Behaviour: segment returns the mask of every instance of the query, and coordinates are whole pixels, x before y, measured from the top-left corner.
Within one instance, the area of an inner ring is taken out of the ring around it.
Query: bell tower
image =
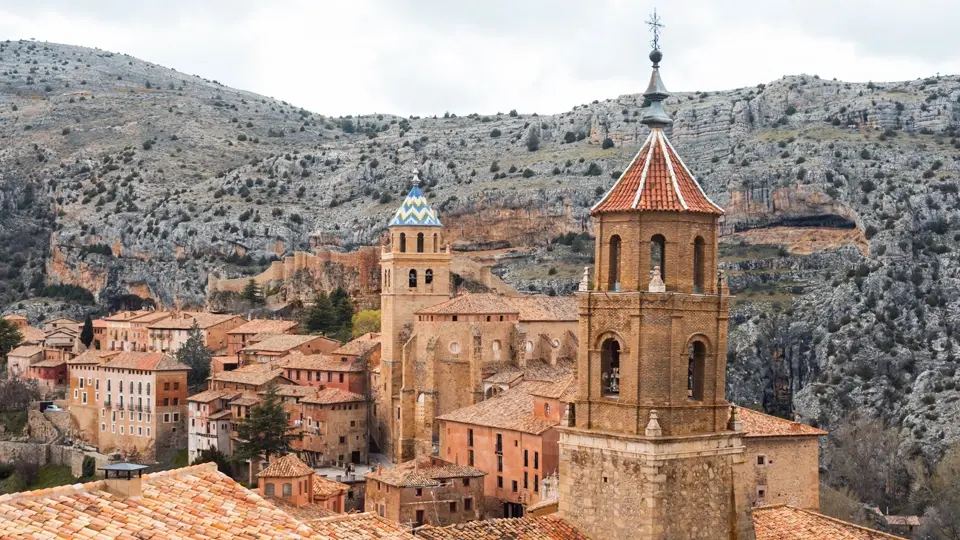
[[[413,430],[412,417],[401,422],[401,403],[403,380],[402,347],[410,337],[415,312],[451,298],[450,264],[453,256],[444,239],[444,228],[419,186],[419,172],[414,170],[413,187],[388,225],[389,241],[382,247],[381,260],[381,381],[377,393],[376,415],[373,435],[384,453],[397,463],[406,459],[401,442],[404,432]]]
[[[717,265],[718,222],[724,211],[707,196],[668,139],[664,130],[673,122],[662,106],[668,95],[658,71],[662,54],[656,46],[649,56],[654,66],[644,97],[649,103],[641,122],[650,128],[649,136],[618,181],[591,209],[597,234],[594,290],[577,292],[579,308],[578,398],[560,433],[561,514],[593,538],[651,539],[752,539],[752,527],[745,498],[739,492],[737,479],[744,465],[742,435],[729,419],[731,409],[724,395],[729,294]]]

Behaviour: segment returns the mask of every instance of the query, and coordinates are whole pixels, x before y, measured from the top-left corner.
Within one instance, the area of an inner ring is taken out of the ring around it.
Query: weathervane
[[[647,21],[645,22],[650,28],[653,34],[653,39],[651,43],[654,50],[659,50],[659,39],[660,29],[665,27],[664,26],[661,21],[662,20],[657,14],[655,8],[653,13]]]

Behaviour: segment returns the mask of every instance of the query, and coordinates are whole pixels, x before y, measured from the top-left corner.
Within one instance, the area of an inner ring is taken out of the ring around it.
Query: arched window
[[[292,495],[292,484],[290,483],[284,483],[282,487],[282,493],[283,497],[291,497]]]
[[[434,253],[438,252],[438,234],[434,232],[433,237],[433,251]]]
[[[400,251],[401,253],[406,252],[406,237],[405,233],[400,233],[400,242],[399,240],[400,247]]]
[[[650,270],[654,270],[655,267],[659,266],[661,279],[665,282],[666,271],[665,267],[666,259],[666,242],[664,236],[657,234],[651,238],[650,253]]]
[[[132,394],[133,394],[134,390],[134,385],[133,381],[130,381],[129,384],[129,393]]]
[[[151,384],[149,381],[146,385],[146,395],[149,396],[151,392]]]
[[[424,234],[422,233],[418,233],[417,236],[417,253],[421,253],[424,252]]]
[[[433,274],[432,269],[427,269],[425,272],[425,284],[431,284],[433,280]]]
[[[143,386],[142,382],[138,382],[137,385],[137,392],[138,394],[142,394]]]
[[[703,401],[704,395],[704,376],[706,351],[706,347],[704,343],[700,341],[696,341],[691,344],[689,349],[688,372],[688,399],[699,401]]]
[[[108,392],[111,391],[111,380],[109,379],[107,379],[107,384],[106,389]]]
[[[275,496],[275,485],[269,482],[265,484],[265,493],[266,495],[271,497]]]
[[[614,235],[610,238],[609,247],[609,256],[608,291],[619,291],[621,287],[620,282],[620,266],[621,244],[621,240],[618,235]]]
[[[604,341],[601,347],[601,395],[609,397],[619,397],[620,367],[620,345],[615,339],[609,338]]]
[[[694,253],[693,260],[694,292],[700,294],[704,293],[705,269],[705,243],[702,237],[697,236],[694,242]]]
[[[415,269],[411,269],[409,272],[409,287],[412,288],[416,288],[417,286],[417,273]]]

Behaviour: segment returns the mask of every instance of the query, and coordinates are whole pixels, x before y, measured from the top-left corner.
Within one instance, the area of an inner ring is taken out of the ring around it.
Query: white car
[[[46,407],[45,412],[50,411],[55,412],[59,412],[64,411],[64,409],[55,404],[51,404]]]

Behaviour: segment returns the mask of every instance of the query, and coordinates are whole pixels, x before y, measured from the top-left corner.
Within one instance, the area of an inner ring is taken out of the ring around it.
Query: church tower
[[[419,176],[415,170],[412,188],[388,225],[389,241],[382,247],[381,262],[382,282],[381,305],[381,367],[380,388],[376,389],[377,400],[374,431],[373,435],[385,455],[398,462],[405,459],[400,442],[403,438],[400,415],[403,373],[402,362],[402,347],[410,337],[415,312],[449,299],[451,294],[450,264],[453,257],[443,238],[444,228],[419,186]]]
[[[752,526],[745,497],[739,494],[737,477],[744,466],[742,434],[725,398],[726,342],[730,298],[717,262],[718,222],[724,211],[710,200],[663,132],[673,122],[662,106],[668,95],[658,71],[662,55],[654,40],[652,76],[644,96],[649,103],[641,122],[650,128],[649,136],[618,181],[591,210],[596,231],[595,284],[577,293],[579,308],[578,397],[560,432],[560,513],[592,538],[660,540],[673,539],[752,539]]]

